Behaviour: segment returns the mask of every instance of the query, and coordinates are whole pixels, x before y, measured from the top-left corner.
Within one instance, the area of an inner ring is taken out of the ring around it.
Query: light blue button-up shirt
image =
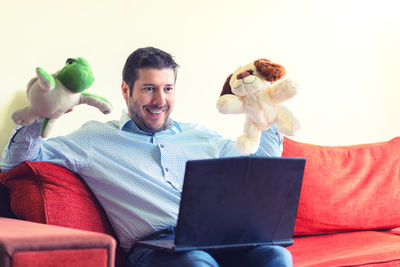
[[[7,171],[26,160],[51,162],[65,167],[79,174],[89,186],[105,210],[123,248],[127,251],[135,241],[154,232],[175,225],[177,218],[183,181],[185,165],[188,160],[239,156],[233,141],[225,139],[215,132],[197,124],[175,122],[169,129],[152,134],[140,130],[124,111],[119,121],[112,121],[105,123],[94,121],[87,122],[81,128],[65,137],[61,136],[45,140],[40,137],[40,123],[35,123],[29,126],[15,128],[10,141],[3,153],[1,161],[2,171]],[[260,147],[255,156],[280,156],[282,151],[282,139],[275,126],[262,133]]]

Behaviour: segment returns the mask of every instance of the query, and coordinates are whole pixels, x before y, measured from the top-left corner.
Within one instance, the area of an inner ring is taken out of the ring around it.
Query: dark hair
[[[177,69],[179,66],[174,60],[172,56],[168,53],[156,48],[152,47],[147,47],[143,48],[140,48],[131,53],[127,59],[122,73],[122,77],[129,87],[131,96],[135,81],[139,79],[138,69],[148,67],[152,68],[159,69],[169,68],[174,70],[175,76],[175,81],[177,74]]]

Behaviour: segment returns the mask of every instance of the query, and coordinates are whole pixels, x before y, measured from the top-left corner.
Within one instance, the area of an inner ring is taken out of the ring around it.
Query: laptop
[[[293,244],[293,233],[301,187],[305,163],[305,158],[284,158],[237,157],[233,158],[225,158],[187,161],[177,224],[174,230],[175,236],[173,240],[158,240],[138,241],[136,245],[165,250],[171,252],[181,252],[195,249],[208,250],[249,248],[261,245],[275,245],[288,246]]]

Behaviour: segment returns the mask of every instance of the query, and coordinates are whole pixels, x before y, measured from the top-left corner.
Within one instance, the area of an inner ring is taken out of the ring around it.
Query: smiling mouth
[[[169,108],[165,106],[163,107],[145,107],[145,110],[151,114],[157,115],[160,114],[168,109]]]
[[[246,82],[242,79],[241,81],[243,82],[238,86],[233,88],[236,89],[237,89],[243,85],[246,85],[251,84],[255,82],[256,82],[256,77],[254,77],[252,81],[248,82]]]

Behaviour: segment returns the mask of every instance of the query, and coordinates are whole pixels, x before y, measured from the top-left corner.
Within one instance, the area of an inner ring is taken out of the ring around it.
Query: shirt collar
[[[126,108],[124,108],[121,115],[119,122],[119,130],[135,133],[145,135],[152,135],[154,134],[150,133],[140,130],[136,124],[134,122],[129,116]],[[165,130],[155,133],[154,135],[174,134],[182,132],[181,128],[178,122],[172,120],[173,124],[171,127]]]

